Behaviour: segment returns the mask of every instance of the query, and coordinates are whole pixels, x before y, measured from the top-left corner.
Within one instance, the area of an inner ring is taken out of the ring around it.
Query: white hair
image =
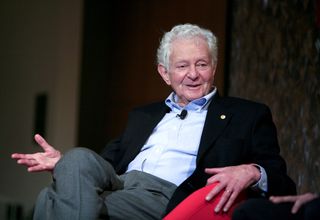
[[[191,39],[197,37],[203,38],[207,43],[208,45],[209,50],[211,54],[213,64],[216,64],[217,62],[218,51],[217,40],[216,36],[209,30],[200,27],[196,25],[190,24],[183,24],[175,26],[171,29],[171,31],[165,33],[162,38],[159,47],[157,51],[157,63],[163,65],[167,70],[169,67],[169,59],[171,51],[172,43],[174,40],[179,39]]]

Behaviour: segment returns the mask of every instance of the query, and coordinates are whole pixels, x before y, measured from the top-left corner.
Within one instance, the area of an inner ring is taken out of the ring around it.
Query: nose
[[[196,79],[197,78],[199,74],[195,65],[191,65],[189,70],[188,73],[188,77],[192,79]]]

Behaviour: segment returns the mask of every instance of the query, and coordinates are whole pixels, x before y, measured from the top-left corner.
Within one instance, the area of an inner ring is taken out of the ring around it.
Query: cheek
[[[210,73],[206,73],[208,74],[203,74],[202,76],[203,82],[210,84],[212,84],[214,80],[214,74]]]
[[[175,85],[178,85],[183,83],[184,77],[183,75],[177,74],[172,74],[170,78],[171,83]]]

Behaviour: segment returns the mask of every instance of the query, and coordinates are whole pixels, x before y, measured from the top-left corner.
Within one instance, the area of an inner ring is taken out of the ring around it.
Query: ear
[[[215,63],[216,64],[212,64],[214,65],[213,68],[213,77],[215,77],[216,72],[217,68],[217,64]]]
[[[166,67],[161,64],[158,64],[158,65],[157,69],[159,74],[160,74],[162,78],[166,83],[167,85],[171,85],[171,80],[170,82],[169,74],[166,68]]]

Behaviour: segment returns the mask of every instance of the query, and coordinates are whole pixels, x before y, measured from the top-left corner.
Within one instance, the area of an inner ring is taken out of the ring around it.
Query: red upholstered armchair
[[[217,183],[215,183],[204,187],[196,191],[188,197],[183,201],[164,218],[164,220],[231,220],[233,211],[236,206],[243,201],[246,197],[244,192],[240,194],[233,205],[228,212],[224,212],[214,213],[214,209],[220,200],[223,193],[223,191],[219,193],[216,197],[209,202],[205,200],[206,195],[208,194],[211,189],[217,185]]]

